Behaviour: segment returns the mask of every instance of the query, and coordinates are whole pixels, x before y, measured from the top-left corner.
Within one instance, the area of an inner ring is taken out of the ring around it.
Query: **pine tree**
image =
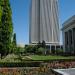
[[[44,50],[45,54],[45,56],[47,51],[46,48],[46,44],[44,40],[42,42],[42,48],[46,49]]]
[[[2,36],[2,19],[1,21],[2,17],[2,0],[0,2],[0,54],[3,54],[4,53],[3,49],[3,45]]]
[[[17,48],[16,38],[16,34],[15,32],[13,36],[13,40],[12,45],[13,43],[13,49],[12,47],[13,50],[12,51],[14,54]]]
[[[0,49],[4,51],[5,52],[3,52],[5,56],[9,51],[10,49],[11,39],[13,31],[12,18],[12,14],[10,6],[10,4],[9,0],[1,0],[1,6],[2,10],[1,19],[1,30],[2,28],[1,35],[0,33],[1,38],[0,42],[2,43],[2,48]],[[0,51],[0,53],[1,52],[3,51]]]
[[[42,47],[45,48],[46,46],[46,44],[44,40],[42,42]]]
[[[16,47],[16,33],[14,33],[13,38],[13,43]]]

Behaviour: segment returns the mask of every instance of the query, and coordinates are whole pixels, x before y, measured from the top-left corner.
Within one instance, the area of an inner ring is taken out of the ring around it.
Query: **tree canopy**
[[[9,52],[10,48],[11,41],[13,30],[12,18],[12,14],[9,0],[1,0],[0,3],[0,49],[1,55],[3,50],[4,52],[2,53],[7,54]]]

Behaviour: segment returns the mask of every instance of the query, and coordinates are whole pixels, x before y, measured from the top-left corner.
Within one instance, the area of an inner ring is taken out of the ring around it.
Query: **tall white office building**
[[[58,0],[31,0],[30,13],[30,24],[29,28],[30,26],[29,33],[29,40],[30,44],[35,44],[39,42],[40,41],[41,43],[43,39],[46,43],[47,44],[54,44],[52,45],[57,44],[59,44],[59,39],[60,41],[59,37],[60,33],[59,27],[58,14]]]

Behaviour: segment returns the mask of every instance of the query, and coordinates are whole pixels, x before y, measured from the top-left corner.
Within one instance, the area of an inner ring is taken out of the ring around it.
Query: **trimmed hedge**
[[[75,59],[66,59],[68,60],[64,59],[61,59],[57,60],[51,60],[39,61],[41,60],[33,61],[35,60],[31,61],[19,62],[0,62],[0,67],[38,67],[42,64],[40,63],[48,63],[57,61],[60,62],[73,61],[75,61]]]
[[[41,63],[39,62],[0,62],[0,67],[39,67]]]

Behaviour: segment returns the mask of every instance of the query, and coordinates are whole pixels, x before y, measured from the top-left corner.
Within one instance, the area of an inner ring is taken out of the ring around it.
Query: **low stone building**
[[[63,37],[63,44],[64,52],[71,53],[71,54],[75,54],[75,15],[73,16],[63,23],[63,29],[62,27]]]

